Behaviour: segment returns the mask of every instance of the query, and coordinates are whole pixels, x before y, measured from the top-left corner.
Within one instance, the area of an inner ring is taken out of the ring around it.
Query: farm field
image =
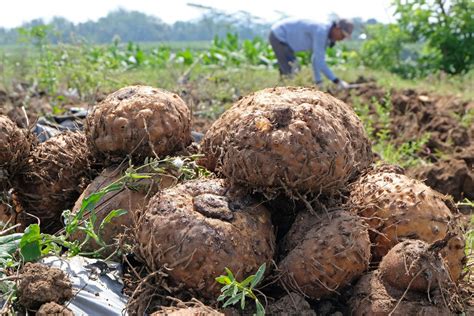
[[[0,235],[2,314],[43,308],[64,312],[65,307],[42,304],[52,302],[65,305],[74,295],[66,275],[34,263],[46,256],[109,258],[121,264],[127,313],[134,315],[157,312],[172,316],[185,308],[191,313],[244,315],[289,313],[309,315],[409,315],[416,312],[467,315],[473,312],[474,216],[474,71],[451,76],[443,72],[409,79],[382,69],[372,69],[357,62],[357,52],[344,46],[329,51],[327,59],[333,70],[354,85],[350,90],[340,90],[329,83],[321,90],[313,84],[309,54],[297,55],[302,70],[292,78],[280,78],[274,54],[264,39],[242,40],[232,34],[209,43],[174,44],[132,43],[52,45],[42,36],[32,36],[29,43],[1,48],[0,109],[0,175],[2,231]],[[52,293],[41,293],[36,282],[43,282]]]

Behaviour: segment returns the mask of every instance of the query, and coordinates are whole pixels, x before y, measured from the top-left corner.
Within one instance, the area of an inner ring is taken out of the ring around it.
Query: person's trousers
[[[269,42],[273,49],[276,56],[278,62],[281,75],[289,75],[293,73],[296,68],[296,57],[294,52],[289,45],[280,41],[274,34],[272,30],[269,35]]]

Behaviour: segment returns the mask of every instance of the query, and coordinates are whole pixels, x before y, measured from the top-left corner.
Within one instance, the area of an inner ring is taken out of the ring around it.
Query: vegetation
[[[474,2],[467,0],[456,0],[452,1],[442,0],[433,1],[427,0],[396,0],[394,3],[398,17],[398,21],[402,30],[409,34],[412,41],[425,41],[426,45],[420,57],[420,61],[429,63],[432,69],[441,69],[448,73],[460,73],[465,72],[471,69],[474,62],[474,22],[472,18],[472,13],[474,9]]]
[[[426,133],[420,138],[416,139],[397,145],[394,142],[391,127],[391,119],[390,114],[392,110],[392,105],[390,99],[390,95],[387,95],[383,105],[375,99],[371,102],[375,110],[372,114],[368,103],[354,102],[355,111],[361,119],[364,124],[365,129],[371,139],[373,145],[372,150],[380,155],[381,159],[386,162],[393,164],[398,164],[404,168],[412,167],[424,162],[420,155],[428,142],[430,137],[430,133]]]
[[[47,23],[40,19],[33,20],[27,23],[23,24],[21,28],[9,29],[0,28],[0,45],[15,44],[21,36],[17,32],[22,29],[29,29],[46,25],[55,31],[48,35],[48,39],[53,43],[76,43],[84,41],[91,43],[111,43],[112,39],[117,37],[126,42],[130,41],[139,42],[184,41],[209,41],[215,36],[225,36],[226,33],[235,32],[241,37],[248,39],[258,36],[264,36],[268,31],[269,25],[244,12],[228,15],[216,10],[206,10],[201,18],[196,21],[178,21],[173,24],[167,24],[158,18],[136,11],[128,11],[119,9],[96,21],[88,21],[83,23],[75,24],[64,18],[56,17]]]
[[[374,25],[367,28],[369,39],[363,43],[361,51],[362,60],[366,66],[378,69],[384,68],[410,78],[424,76],[441,71],[451,74],[466,73],[472,69],[474,62],[474,22],[472,18],[472,12],[474,8],[472,1],[466,0],[449,1],[445,0],[394,0],[393,5],[395,9],[397,24],[380,25]]]
[[[216,278],[217,282],[224,285],[221,289],[222,294],[218,297],[217,301],[223,301],[227,298],[223,306],[224,308],[228,306],[234,305],[240,302],[240,308],[244,311],[246,302],[245,303],[246,297],[255,300],[256,311],[256,315],[260,316],[265,314],[265,309],[255,294],[254,295],[255,288],[262,280],[265,273],[266,266],[264,262],[259,268],[256,274],[251,275],[241,282],[236,280],[231,270],[225,268],[227,275],[222,275]]]

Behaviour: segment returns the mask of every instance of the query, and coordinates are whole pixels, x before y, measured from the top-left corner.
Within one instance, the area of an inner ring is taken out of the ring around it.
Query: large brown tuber
[[[370,260],[370,244],[368,231],[366,226],[361,219],[344,211],[330,213],[331,218],[317,222],[306,234],[298,234],[290,230],[289,238],[296,238],[296,241],[287,241],[286,245],[296,245],[282,261],[279,265],[282,275],[282,280],[285,287],[309,297],[315,299],[335,293],[341,288],[348,285],[355,279],[362,275],[368,268]],[[299,223],[297,219],[294,225]]]
[[[25,132],[19,128],[6,116],[0,114],[0,191],[6,190],[10,189],[10,182],[13,176],[24,166],[31,148],[31,141]]]
[[[431,300],[428,298],[427,293],[423,293],[415,291],[409,291],[405,292],[394,288],[388,284],[384,283],[380,276],[380,272],[376,270],[362,277],[355,286],[353,290],[353,294],[349,302],[351,310],[351,315],[357,316],[378,315],[391,315],[395,316],[418,315],[443,316],[452,314],[449,308],[445,305],[445,301],[440,292],[432,293]]]
[[[388,284],[400,290],[404,291],[407,289],[424,292],[428,292],[439,287],[440,284],[448,283],[450,278],[447,265],[445,266],[444,261],[439,252],[440,249],[432,249],[427,243],[420,240],[406,240],[393,247],[383,258],[379,267],[381,279]]]
[[[374,252],[375,259],[380,259],[396,244],[405,239],[419,239],[430,243],[445,237],[448,229],[448,224],[453,218],[451,211],[445,202],[446,198],[421,182],[400,174],[375,170],[359,178],[356,182],[352,184],[350,200],[352,209],[357,210],[359,216],[364,217],[374,231],[371,237],[374,244]]]
[[[196,290],[200,295],[211,298],[218,298],[220,286],[214,279],[224,273],[226,266],[233,272],[237,280],[241,280],[257,271],[261,264],[270,262],[273,258],[275,237],[268,210],[245,194],[229,189],[224,180],[213,179],[209,180],[194,180],[159,192],[150,200],[145,213],[139,220],[137,231],[138,253],[153,272],[163,267],[168,275],[178,284],[184,284],[186,288]]]
[[[440,253],[445,262],[451,277],[452,281],[456,282],[460,280],[463,274],[467,259],[465,251],[466,245],[466,241],[462,233],[458,232],[452,237],[448,240],[445,246],[441,249]]]
[[[174,93],[147,86],[129,86],[112,93],[93,109],[87,119],[85,128],[88,141],[94,156],[119,161],[126,157],[132,157],[138,159],[168,155],[184,148],[191,143],[190,123],[191,119],[190,111],[182,99]]]
[[[90,181],[91,170],[90,165],[91,159],[84,134],[79,132],[66,132],[56,136],[37,146],[31,153],[26,166],[19,174],[14,184],[16,194],[23,210],[19,217],[20,221],[25,225],[36,222],[39,218],[41,222],[42,231],[52,233],[62,226],[61,217],[62,211],[71,208],[78,197]]]
[[[148,178],[139,179],[132,181],[125,181],[124,176],[124,167],[112,166],[107,168],[97,177],[92,181],[76,202],[72,211],[72,215],[79,213],[84,199],[95,193],[99,192],[114,183],[123,183],[119,190],[112,191],[104,195],[96,205],[93,211],[96,217],[94,231],[98,233],[103,242],[108,246],[112,245],[116,242],[116,238],[125,233],[126,227],[133,227],[134,221],[137,215],[136,213],[142,210],[147,204],[150,198],[160,189],[166,188],[174,183],[175,179],[170,176],[157,174]],[[115,217],[100,229],[101,224],[106,217],[114,210],[124,210],[128,212],[123,215]],[[93,251],[103,248],[92,239],[82,247],[82,251]],[[71,238],[81,241],[85,239],[86,235],[83,231],[78,230]],[[106,257],[112,254],[117,248],[110,247],[105,249],[101,253],[102,256]],[[89,220],[91,212],[84,212],[84,220]]]
[[[339,188],[371,163],[372,157],[371,147],[361,122],[351,107],[336,98],[312,88],[278,87],[258,91],[243,98],[236,103],[213,124],[206,134],[202,142],[202,149],[206,156],[203,162],[209,169],[219,171],[234,183],[242,184],[265,193],[271,193],[277,190],[283,191],[320,192],[328,192]]]

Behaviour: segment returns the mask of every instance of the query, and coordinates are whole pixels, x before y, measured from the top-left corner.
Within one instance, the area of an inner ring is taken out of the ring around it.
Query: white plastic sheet
[[[92,315],[96,316],[105,315],[126,315],[125,308],[128,298],[122,294],[123,283],[121,277],[120,265],[117,263],[111,263],[93,259],[78,256],[70,258],[51,256],[42,259],[42,263],[48,266],[58,268],[65,272],[69,277],[73,285],[75,297],[65,304],[68,308],[72,310],[76,316],[81,315]]]

